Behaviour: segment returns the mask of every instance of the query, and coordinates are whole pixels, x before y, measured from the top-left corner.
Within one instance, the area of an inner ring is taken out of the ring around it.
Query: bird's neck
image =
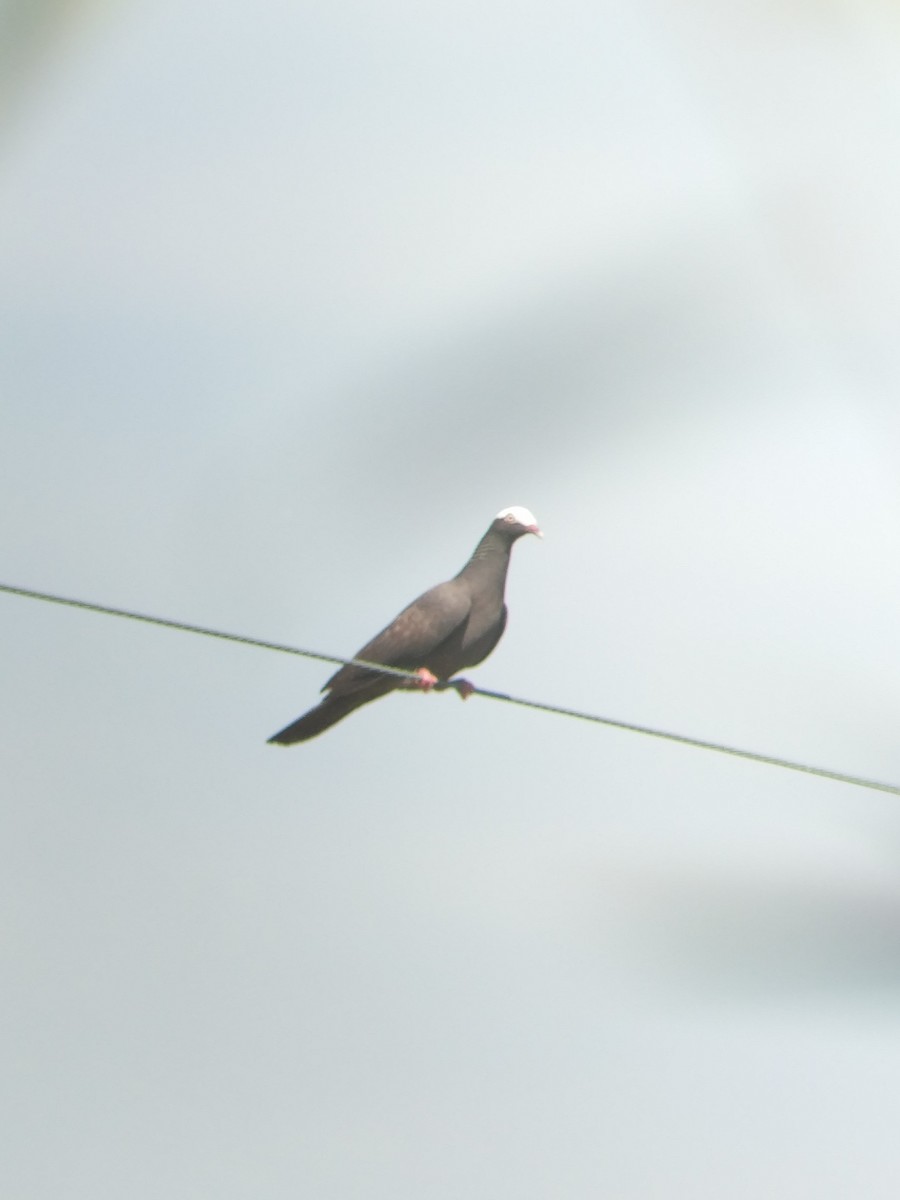
[[[494,582],[499,588],[502,595],[509,563],[512,541],[489,529],[476,547],[470,559],[457,577],[476,577],[488,582]]]

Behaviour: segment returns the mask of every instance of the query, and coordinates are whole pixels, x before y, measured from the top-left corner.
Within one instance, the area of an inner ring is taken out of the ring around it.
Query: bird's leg
[[[424,691],[430,691],[438,682],[437,677],[425,667],[420,667],[415,673],[414,677],[409,679],[406,686]]]
[[[447,680],[440,680],[428,669],[423,667],[416,670],[413,676],[404,681],[403,687],[425,691],[443,691],[449,689],[456,690],[464,701],[477,690],[469,680],[462,678]]]

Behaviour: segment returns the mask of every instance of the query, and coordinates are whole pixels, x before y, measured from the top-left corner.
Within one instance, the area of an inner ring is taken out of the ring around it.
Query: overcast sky
[[[353,652],[421,590],[457,571],[499,508],[526,504],[546,531],[513,551],[506,638],[473,678],[484,686],[900,784],[900,485],[900,141],[900,30],[894,5],[867,0],[809,4],[438,2],[21,4],[7,6],[0,147],[0,581],[340,654]],[[3,1193],[18,1200],[372,1198],[893,1198],[900,1166],[900,801],[893,797],[475,698],[389,696],[310,743],[285,750],[264,741],[315,701],[328,666],[2,595],[0,844]]]

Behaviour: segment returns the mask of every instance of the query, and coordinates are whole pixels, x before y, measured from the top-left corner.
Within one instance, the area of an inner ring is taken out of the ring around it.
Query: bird
[[[293,745],[319,735],[358,708],[397,689],[411,687],[426,691],[440,685],[453,686],[464,700],[476,689],[467,679],[452,679],[459,671],[480,664],[497,645],[507,624],[507,608],[503,598],[512,545],[526,533],[544,537],[532,513],[522,506],[510,506],[496,515],[464,567],[451,579],[424,592],[358,652],[355,658],[413,672],[413,677],[392,676],[352,664],[343,665],[322,687],[323,698],[317,705],[268,739],[268,744]]]

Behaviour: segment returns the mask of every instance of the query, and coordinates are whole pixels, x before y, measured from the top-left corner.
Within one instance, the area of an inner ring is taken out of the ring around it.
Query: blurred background
[[[424,588],[458,571],[498,508],[528,505],[546,532],[513,552],[506,639],[473,677],[485,686],[897,783],[900,383],[900,19],[895,5],[873,0],[773,4],[586,0],[283,3],[276,0],[5,0],[0,26],[0,580],[339,654],[351,653]],[[20,1200],[236,1197],[712,1198],[894,1196],[900,1163],[900,804],[896,798],[475,698],[393,696],[291,751],[264,740],[314,702],[327,666],[0,595],[2,987],[2,1193]]]

